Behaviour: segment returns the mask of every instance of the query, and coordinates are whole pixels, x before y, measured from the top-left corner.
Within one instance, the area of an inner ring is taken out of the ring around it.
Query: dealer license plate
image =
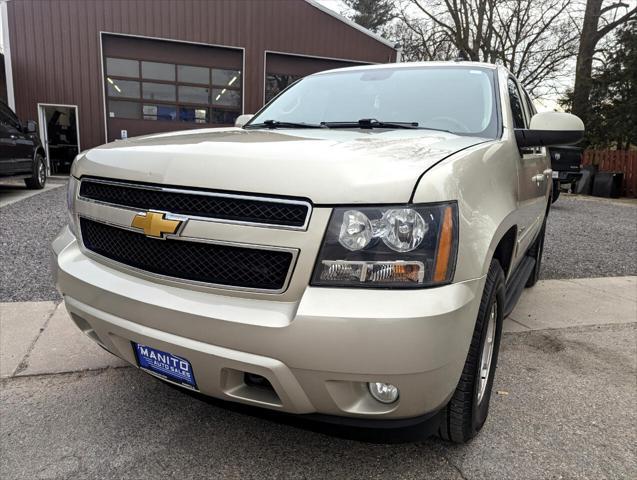
[[[559,178],[559,172],[557,171],[553,171],[552,174],[552,178],[555,179]]]
[[[191,364],[188,360],[160,350],[141,344],[133,343],[138,363],[141,368],[155,375],[183,386],[192,389],[197,390],[197,386]]]

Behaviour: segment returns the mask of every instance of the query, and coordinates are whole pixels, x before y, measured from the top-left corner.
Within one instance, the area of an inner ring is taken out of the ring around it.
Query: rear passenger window
[[[529,92],[524,91],[524,98],[527,109],[527,111],[529,115],[529,122],[530,124],[530,120],[537,112],[537,111],[528,93]]]
[[[512,78],[508,78],[508,89],[511,108],[512,111],[514,128],[525,128],[525,124],[524,117],[522,101],[520,97],[519,92],[517,86],[515,82]]]

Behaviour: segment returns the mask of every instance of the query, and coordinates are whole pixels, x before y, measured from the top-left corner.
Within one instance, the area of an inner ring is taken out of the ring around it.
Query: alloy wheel
[[[490,374],[492,358],[494,350],[496,327],[497,321],[498,307],[497,300],[494,299],[489,316],[487,320],[488,323],[486,333],[486,337],[483,344],[479,362],[479,381],[478,396],[477,400],[479,405],[482,402],[487,386]]]

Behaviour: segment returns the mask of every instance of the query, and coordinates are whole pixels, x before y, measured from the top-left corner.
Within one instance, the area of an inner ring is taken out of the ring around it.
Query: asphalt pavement
[[[637,467],[635,452],[635,324],[626,324],[504,334],[495,388],[489,419],[480,435],[466,446],[454,446],[434,438],[413,443],[375,444],[339,438],[247,410],[237,410],[216,402],[207,402],[188,396],[133,368],[114,368],[65,374],[16,377],[2,380],[0,420],[2,428],[0,470],[3,479],[208,478],[250,479],[282,478],[357,479],[387,478],[424,479],[578,479],[635,478]]]
[[[329,428],[256,410],[190,396],[124,364],[92,344],[68,319],[50,279],[48,243],[66,221],[64,188],[56,188],[0,207],[0,479],[178,478],[362,478],[505,479],[637,478],[637,398],[636,375],[637,345],[637,267],[636,263],[637,203],[562,196],[554,206],[548,224],[543,276],[550,279],[525,292],[507,323],[502,345],[489,418],[481,434],[468,445],[456,446],[434,438],[406,443],[373,443],[334,436]]]

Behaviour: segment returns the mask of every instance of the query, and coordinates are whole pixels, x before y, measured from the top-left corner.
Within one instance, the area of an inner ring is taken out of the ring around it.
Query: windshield
[[[495,138],[497,134],[497,119],[493,86],[494,71],[489,69],[451,66],[447,67],[412,67],[384,68],[324,73],[306,77],[283,92],[253,118],[247,128],[272,127],[277,123],[283,127],[324,126],[358,128],[357,122],[363,120],[378,128],[399,128],[395,123],[405,122],[417,128],[443,130],[458,134]]]

